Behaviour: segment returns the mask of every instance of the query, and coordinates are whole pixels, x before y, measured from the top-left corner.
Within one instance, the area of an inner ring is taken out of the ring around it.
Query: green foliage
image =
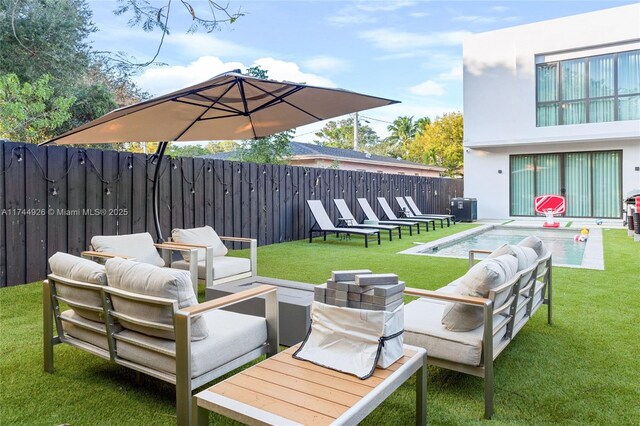
[[[206,147],[196,144],[170,143],[165,152],[167,156],[168,155],[172,157],[195,157],[210,154],[210,153]]]
[[[71,117],[70,108],[75,101],[73,97],[54,96],[54,90],[50,84],[50,77],[46,74],[34,82],[21,84],[18,78],[15,74],[0,75],[0,137],[16,141],[23,141],[36,143],[53,137],[57,128]]]
[[[354,118],[350,118],[336,121],[329,121],[320,131],[315,133],[316,139],[313,141],[317,144],[325,146],[347,149],[353,149],[354,141]],[[363,124],[359,119],[358,128],[358,150],[363,151],[367,151],[375,147],[379,144],[380,140],[376,132],[368,125]]]
[[[288,130],[290,131],[281,132],[268,137],[259,138],[254,140],[244,141],[236,152],[235,159],[242,161],[260,163],[285,164],[291,154],[291,150],[290,143],[295,133],[295,130]]]
[[[56,89],[56,94],[69,95],[90,64],[90,48],[86,38],[97,30],[91,21],[92,14],[85,0],[0,0],[0,74],[14,73],[22,82],[34,82],[46,73],[51,76],[51,86]]]
[[[79,126],[85,123],[103,115],[118,107],[113,92],[103,84],[97,83],[78,87],[75,93],[76,101],[70,109],[71,117],[59,131],[63,132]]]
[[[206,148],[209,153],[214,154],[224,152],[228,152],[233,151],[239,148],[241,146],[238,142],[231,140],[225,141],[211,141],[207,143]]]
[[[444,114],[442,117],[437,117],[435,121],[429,125],[425,127],[424,131],[415,138],[412,142],[408,144],[408,156],[410,160],[445,167],[445,176],[455,176],[463,166],[463,116],[461,112]]]

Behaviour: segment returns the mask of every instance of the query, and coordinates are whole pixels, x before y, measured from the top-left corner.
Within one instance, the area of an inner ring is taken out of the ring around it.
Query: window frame
[[[535,63],[535,94],[536,128],[570,125],[577,125],[564,123],[564,106],[569,103],[585,102],[585,122],[576,124],[584,124],[607,123],[628,120],[619,120],[619,99],[640,96],[640,92],[631,93],[620,95],[618,84],[618,73],[619,69],[618,60],[619,55],[632,52],[640,52],[640,49],[631,49],[623,51],[558,60],[539,63]],[[613,79],[614,81],[613,96],[606,96],[590,97],[590,84],[589,59],[603,56],[613,56]],[[566,100],[562,99],[562,62],[577,60],[582,60],[585,74],[584,82],[585,86],[584,90],[585,98]],[[540,67],[550,65],[555,65],[557,87],[556,88],[556,100],[552,101],[539,101],[538,79]],[[590,119],[590,104],[592,100],[603,100],[605,99],[613,99],[613,120],[592,122]],[[540,125],[538,118],[538,108],[541,106],[551,106],[557,104],[558,111],[557,120],[557,124],[549,125]]]
[[[560,179],[561,195],[566,198],[566,155],[571,154],[575,154],[586,153],[590,155],[589,159],[591,170],[590,176],[591,182],[591,190],[593,195],[594,180],[593,171],[593,154],[597,153],[618,152],[618,192],[622,198],[623,160],[623,150],[617,149],[602,149],[604,150],[584,151],[548,152],[535,153],[513,154],[509,155],[509,217],[540,217],[534,211],[534,215],[521,215],[513,214],[513,193],[512,178],[513,162],[516,157],[531,156],[534,165],[533,176],[534,198],[536,197],[537,179],[536,171],[538,166],[538,157],[542,155],[559,155],[561,167],[560,170]],[[583,218],[596,218],[593,216],[594,206],[594,198],[592,195],[590,208],[591,216],[566,216],[566,214],[558,215],[560,217]],[[622,208],[620,208],[618,216],[605,218],[609,219],[617,219],[622,218]],[[533,205],[534,201],[532,198],[531,202]]]

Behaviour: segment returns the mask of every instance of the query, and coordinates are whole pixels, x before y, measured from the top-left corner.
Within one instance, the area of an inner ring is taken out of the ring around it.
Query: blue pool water
[[[519,228],[497,227],[486,232],[424,250],[421,253],[449,257],[468,257],[468,251],[472,249],[494,250],[504,244],[516,244],[529,235],[535,235],[542,239],[546,247],[552,252],[554,264],[561,265],[581,266],[586,244],[582,242],[576,242],[573,237],[578,233],[574,230],[531,228]]]

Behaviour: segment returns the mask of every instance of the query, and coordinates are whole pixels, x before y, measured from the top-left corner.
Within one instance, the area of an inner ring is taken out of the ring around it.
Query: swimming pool
[[[580,232],[575,229],[552,229],[495,225],[485,225],[473,229],[406,250],[400,253],[461,258],[468,258],[468,252],[472,249],[494,250],[504,244],[516,244],[529,235],[534,235],[540,238],[553,254],[553,265],[596,269],[604,269],[602,257],[601,229],[592,230],[586,243],[574,241],[574,236]]]

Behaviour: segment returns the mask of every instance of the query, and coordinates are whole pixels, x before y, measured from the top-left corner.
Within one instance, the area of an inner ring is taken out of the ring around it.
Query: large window
[[[536,122],[538,127],[571,124],[593,123],[640,119],[640,50],[623,52],[540,64],[536,66],[536,83],[537,101]]]
[[[604,151],[600,152],[585,152],[554,154],[516,155],[510,156],[510,215],[515,216],[535,216],[534,205],[534,198],[539,195],[555,194],[566,197],[566,216],[581,217],[618,218],[621,214],[620,206],[621,200],[621,163],[622,155],[620,151]]]

